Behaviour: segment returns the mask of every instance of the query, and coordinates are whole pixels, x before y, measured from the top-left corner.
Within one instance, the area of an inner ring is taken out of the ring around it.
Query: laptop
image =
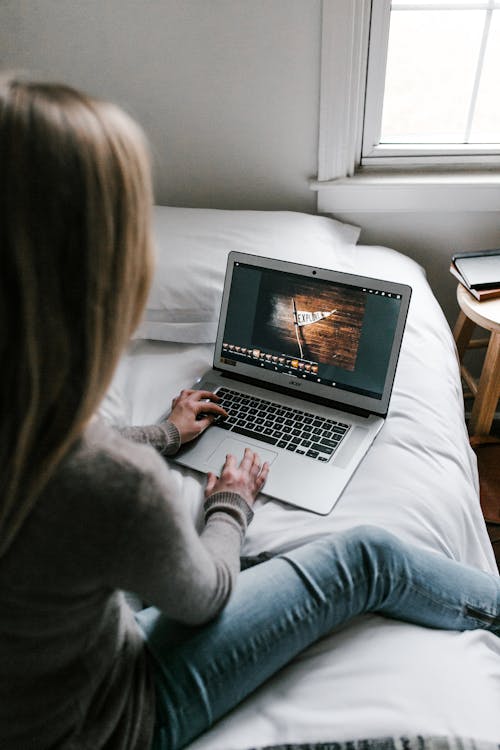
[[[408,285],[237,252],[229,253],[212,367],[193,387],[218,393],[229,416],[207,429],[199,438],[183,446],[174,459],[179,464],[203,472],[220,473],[228,453],[240,460],[247,445],[271,465],[263,494],[321,515],[330,512],[383,425],[389,404],[412,290]]]

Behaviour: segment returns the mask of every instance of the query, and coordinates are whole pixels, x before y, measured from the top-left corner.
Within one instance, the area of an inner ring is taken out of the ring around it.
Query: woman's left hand
[[[180,434],[181,444],[191,441],[198,436],[220,416],[227,416],[227,412],[215,402],[220,400],[217,395],[209,391],[183,390],[172,402],[172,410],[168,418],[177,428]]]

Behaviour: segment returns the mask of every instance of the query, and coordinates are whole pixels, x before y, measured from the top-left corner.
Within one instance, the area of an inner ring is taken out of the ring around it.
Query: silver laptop
[[[198,439],[182,447],[174,461],[205,473],[211,471],[219,475],[227,454],[241,458],[247,445],[270,464],[270,472],[263,492],[269,496],[319,514],[329,513],[384,423],[390,399],[412,289],[407,285],[234,252],[229,254],[212,369],[193,387],[218,393],[229,416],[210,427]]]

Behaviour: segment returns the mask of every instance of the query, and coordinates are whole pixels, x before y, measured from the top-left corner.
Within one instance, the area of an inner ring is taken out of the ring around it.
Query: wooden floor
[[[498,567],[500,572],[500,523],[488,523],[487,521],[486,525],[495,556]],[[500,419],[496,419],[493,423],[490,434],[499,438],[500,438]],[[492,481],[491,472],[487,482],[491,485]],[[500,497],[500,481],[498,484],[498,497]],[[466,408],[471,407],[466,400]],[[480,471],[480,478],[482,476]]]

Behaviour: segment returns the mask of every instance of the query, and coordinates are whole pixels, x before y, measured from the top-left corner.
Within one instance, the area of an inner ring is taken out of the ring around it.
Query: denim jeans
[[[153,607],[143,611],[136,616],[146,638],[154,670],[157,704],[153,750],[172,750],[183,747],[205,730],[311,643],[361,613],[372,612],[429,627],[456,630],[483,628],[500,635],[500,577],[474,569],[440,555],[407,545],[391,534],[377,527],[361,526],[347,532],[331,534],[241,572],[230,602],[216,619],[201,627],[189,627],[172,622]]]

